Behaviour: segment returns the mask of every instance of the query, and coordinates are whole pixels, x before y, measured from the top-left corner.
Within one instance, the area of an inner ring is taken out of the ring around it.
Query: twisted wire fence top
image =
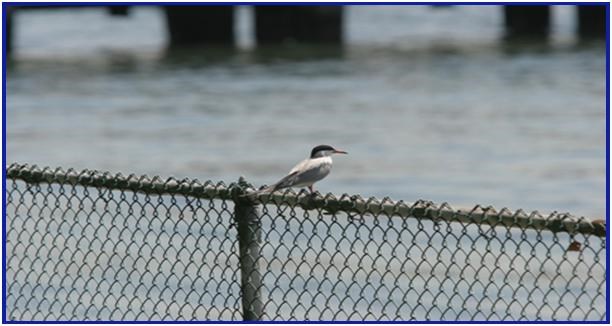
[[[87,170],[40,168],[23,163],[6,166],[6,315],[9,320],[28,321],[55,320],[239,320],[252,318],[270,320],[605,320],[606,316],[606,222],[554,212],[549,214],[478,206],[467,210],[421,200],[412,203],[347,195],[337,197],[331,194],[312,196],[304,192],[285,191],[249,197],[252,187],[243,179],[230,183],[116,174]],[[243,213],[248,219],[237,218]]]
[[[329,212],[342,212],[361,214],[384,214],[388,216],[408,217],[451,222],[461,222],[523,228],[524,229],[549,230],[553,232],[566,232],[572,234],[590,234],[602,237],[606,237],[606,229],[603,221],[574,216],[568,213],[553,212],[544,216],[537,211],[526,213],[521,209],[514,211],[504,208],[498,211],[490,206],[484,207],[477,205],[470,210],[454,210],[446,203],[437,205],[429,201],[419,200],[411,205],[402,201],[396,202],[387,197],[381,200],[374,198],[365,199],[358,195],[343,194],[340,198],[330,193],[323,196],[315,197],[297,194],[290,189],[283,193],[263,194],[258,196],[258,200],[264,204],[270,203],[278,205],[298,206],[304,209],[324,209]],[[114,174],[92,170],[77,171],[73,169],[52,168],[46,167],[42,169],[35,165],[13,163],[6,168],[6,178],[18,179],[31,183],[52,183],[99,187],[155,194],[177,194],[206,199],[216,199],[244,201],[244,190],[235,183],[226,185],[222,182],[215,183],[208,181],[202,183],[196,179],[178,179],[171,177],[164,179],[158,176],[151,178],[145,175],[138,176],[134,174],[125,176],[120,173]]]

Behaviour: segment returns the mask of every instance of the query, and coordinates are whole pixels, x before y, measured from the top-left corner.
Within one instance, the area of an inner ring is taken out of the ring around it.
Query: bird
[[[312,148],[310,157],[302,161],[293,167],[288,174],[277,182],[269,186],[250,194],[250,198],[260,194],[271,193],[277,190],[293,187],[308,187],[312,195],[314,192],[313,184],[323,179],[330,173],[333,162],[331,156],[334,154],[349,154],[345,151],[336,149],[329,145],[319,145]]]

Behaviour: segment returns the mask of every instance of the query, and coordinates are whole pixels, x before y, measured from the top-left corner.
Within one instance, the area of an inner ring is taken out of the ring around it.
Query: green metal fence
[[[243,195],[251,190],[244,180],[229,185],[186,179],[178,179],[43,168],[14,164],[6,167],[6,319],[22,321],[64,320],[391,320],[602,320],[606,318],[606,237],[605,223],[558,213],[545,215],[477,206],[470,210],[454,210],[446,204],[436,205],[428,201],[406,202],[345,195],[313,195],[288,191],[260,196],[253,201]]]

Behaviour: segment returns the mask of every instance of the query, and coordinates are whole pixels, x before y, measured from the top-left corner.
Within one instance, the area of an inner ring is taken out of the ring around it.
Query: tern
[[[302,161],[293,167],[287,175],[274,184],[250,194],[255,195],[266,193],[270,193],[282,189],[293,187],[308,187],[312,195],[314,193],[313,184],[323,179],[330,173],[333,162],[331,156],[334,154],[348,154],[347,152],[336,149],[328,145],[318,145],[311,150],[310,157]]]

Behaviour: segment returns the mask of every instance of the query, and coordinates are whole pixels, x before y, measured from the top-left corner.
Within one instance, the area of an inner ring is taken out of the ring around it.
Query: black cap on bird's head
[[[320,157],[327,156],[337,153],[338,154],[347,154],[347,152],[333,148],[332,146],[326,145],[318,145],[312,149],[310,158]]]

